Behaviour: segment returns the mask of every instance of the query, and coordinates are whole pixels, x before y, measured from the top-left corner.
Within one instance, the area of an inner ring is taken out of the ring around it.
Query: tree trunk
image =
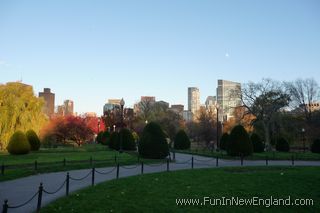
[[[266,151],[271,151],[270,137],[269,132],[269,125],[264,122],[263,123],[264,130],[265,140],[265,145]]]

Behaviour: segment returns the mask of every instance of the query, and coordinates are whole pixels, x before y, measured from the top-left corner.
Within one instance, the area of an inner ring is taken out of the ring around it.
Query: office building
[[[193,114],[191,115],[195,117],[197,113],[200,108],[200,93],[198,88],[196,87],[189,87],[188,90],[188,110]]]
[[[50,88],[44,88],[43,92],[39,92],[39,97],[43,98],[45,102],[43,109],[43,111],[50,119],[54,114],[55,98],[55,94],[51,92]]]
[[[241,90],[241,85],[240,83],[224,80],[218,80],[217,95],[217,102],[219,109],[219,121],[223,121],[227,120],[232,117],[233,117],[233,113],[235,108],[241,105],[241,102],[240,97],[234,94],[238,94]]]

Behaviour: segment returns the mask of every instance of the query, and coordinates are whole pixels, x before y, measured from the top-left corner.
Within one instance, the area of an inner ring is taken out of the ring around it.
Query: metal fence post
[[[7,199],[5,200],[4,201],[2,213],[7,213],[8,209],[8,200]]]
[[[65,168],[66,164],[66,158],[64,158],[63,161],[63,165]]]
[[[43,186],[43,185],[44,184],[40,183],[38,194],[37,210],[37,212],[40,212],[42,200]]]
[[[194,157],[192,155],[191,162],[191,167],[193,170],[194,166]]]
[[[292,155],[292,165],[294,165],[294,155]]]
[[[175,160],[175,150],[173,150],[173,160]]]
[[[35,160],[34,165],[34,170],[37,170],[38,166],[37,160]]]
[[[268,156],[266,156],[266,166],[268,166]]]
[[[4,175],[4,172],[5,168],[4,163],[2,163],[1,168],[1,175]]]
[[[119,164],[118,162],[117,167],[116,178],[119,179]]]
[[[70,179],[69,172],[67,172],[66,181],[66,196],[70,195],[69,194],[69,181]]]
[[[243,155],[241,153],[241,166],[243,166]]]
[[[145,173],[144,172],[144,164],[142,160],[141,165],[141,174]]]
[[[116,164],[117,162],[117,156],[115,154],[115,158],[114,159]]]
[[[167,171],[169,171],[169,159],[167,159]]]
[[[93,167],[92,170],[92,186],[94,186],[95,180],[95,167]]]

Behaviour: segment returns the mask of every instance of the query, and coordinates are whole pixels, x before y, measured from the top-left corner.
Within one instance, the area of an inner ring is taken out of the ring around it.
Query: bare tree
[[[270,125],[272,121],[273,116],[284,107],[288,106],[290,100],[290,96],[284,92],[282,86],[277,82],[270,79],[263,79],[262,82],[256,83],[251,82],[247,84],[242,87],[241,91],[236,91],[232,94],[240,98],[243,106],[247,109],[246,114],[250,114],[255,116],[251,123],[259,122],[263,123],[262,124],[264,129],[265,139],[265,143],[268,148],[271,148],[270,143]]]
[[[286,82],[285,84],[286,88],[291,96],[292,102],[295,108],[300,107],[302,110],[307,121],[311,121],[312,115],[312,109],[311,104],[315,102],[319,97],[319,87],[316,81],[312,78],[307,78],[309,79],[297,79],[296,81],[292,82]]]

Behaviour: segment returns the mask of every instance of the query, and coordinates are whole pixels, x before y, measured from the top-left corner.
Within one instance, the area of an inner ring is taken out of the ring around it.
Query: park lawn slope
[[[0,152],[0,166],[5,165],[4,175],[0,175],[0,182],[37,174],[42,173],[83,169],[95,167],[102,167],[113,166],[117,164],[123,165],[136,164],[139,160],[136,152],[126,153],[120,153],[117,151],[111,150],[101,145],[83,145],[85,146],[75,148],[65,147],[54,149],[45,149],[24,155],[11,155],[6,152]],[[140,159],[146,162],[157,162],[156,160]],[[35,168],[35,160],[37,163],[37,168]]]
[[[272,212],[320,212],[320,169],[316,167],[239,167],[235,168],[201,169],[167,172],[130,177],[106,182],[74,193],[68,197],[62,198],[43,208],[41,212],[140,212]],[[291,195],[291,200],[304,198],[313,199],[315,205],[311,206],[273,206],[269,207],[259,206],[212,206],[208,205],[190,206],[176,206],[176,198],[197,198],[203,201],[203,197],[208,197],[214,198],[230,197],[250,198],[256,196],[260,198],[287,198]]]

